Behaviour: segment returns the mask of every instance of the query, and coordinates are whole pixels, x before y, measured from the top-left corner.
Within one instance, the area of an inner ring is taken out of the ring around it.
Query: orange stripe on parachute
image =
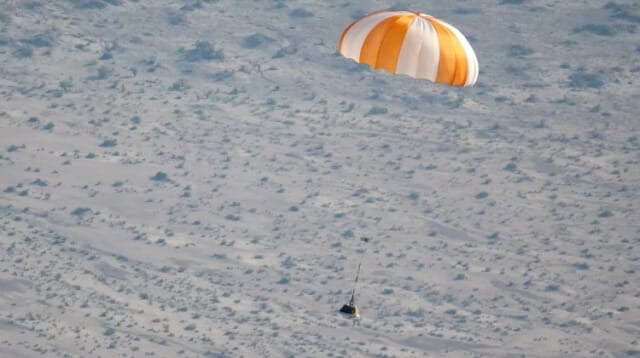
[[[362,46],[360,55],[359,62],[368,64],[372,67],[386,70],[395,74],[398,59],[405,35],[412,21],[417,16],[413,14],[403,14],[390,17],[382,21],[371,30],[367,36]]]
[[[463,47],[456,35],[448,28],[440,23],[437,19],[431,18],[424,18],[433,26],[436,31],[438,38],[440,50],[440,57],[437,77],[435,82],[442,83],[447,83],[451,85],[464,85],[466,81],[468,69],[467,57]]]

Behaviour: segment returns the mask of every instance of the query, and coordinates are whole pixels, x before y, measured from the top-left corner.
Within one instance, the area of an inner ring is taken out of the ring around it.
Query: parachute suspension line
[[[354,305],[355,303],[355,295],[358,281],[360,269],[361,267],[361,261],[358,266],[357,273],[354,284],[354,289],[353,287],[352,295],[350,301],[350,305]]]
[[[354,284],[351,296],[349,303],[346,304],[341,307],[340,312],[348,315],[349,317],[357,319],[361,316],[358,308],[355,303],[355,298],[359,276],[362,264],[362,257],[361,257],[358,264],[357,272],[355,277]],[[364,237],[360,241],[369,242],[368,238]],[[355,326],[355,319],[354,324]]]

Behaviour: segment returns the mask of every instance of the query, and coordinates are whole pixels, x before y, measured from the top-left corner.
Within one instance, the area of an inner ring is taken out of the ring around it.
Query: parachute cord
[[[355,295],[358,281],[360,269],[361,267],[361,263],[360,261],[357,271],[357,273],[354,284],[354,288],[352,294],[350,302],[351,306],[355,304]]]

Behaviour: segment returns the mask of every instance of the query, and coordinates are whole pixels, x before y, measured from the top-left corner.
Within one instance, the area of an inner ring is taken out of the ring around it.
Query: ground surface
[[[136,1],[112,0],[8,1],[0,2],[0,356],[198,356],[229,357],[330,356],[619,357],[640,355],[640,181],[640,82],[640,7],[635,2],[494,0],[437,2],[327,1],[173,0]],[[478,85],[469,89],[452,88],[367,69],[335,54],[341,28],[365,12],[388,7],[425,11],[457,25],[469,38],[482,65]],[[357,326],[335,313],[348,299],[358,261],[363,264],[358,300],[363,316]]]

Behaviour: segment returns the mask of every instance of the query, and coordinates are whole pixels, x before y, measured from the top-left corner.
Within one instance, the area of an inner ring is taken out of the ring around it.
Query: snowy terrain
[[[169,357],[385,357],[623,357],[640,355],[640,3],[633,1],[488,0],[484,1],[152,0],[1,0],[0,5],[0,357],[131,357],[146,356]],[[372,70],[341,57],[335,50],[340,31],[353,19],[378,8],[418,10],[445,19],[467,34],[481,65],[478,84],[472,88],[454,88]],[[363,316],[356,326],[335,311],[348,300],[359,261],[363,266],[357,300]]]

